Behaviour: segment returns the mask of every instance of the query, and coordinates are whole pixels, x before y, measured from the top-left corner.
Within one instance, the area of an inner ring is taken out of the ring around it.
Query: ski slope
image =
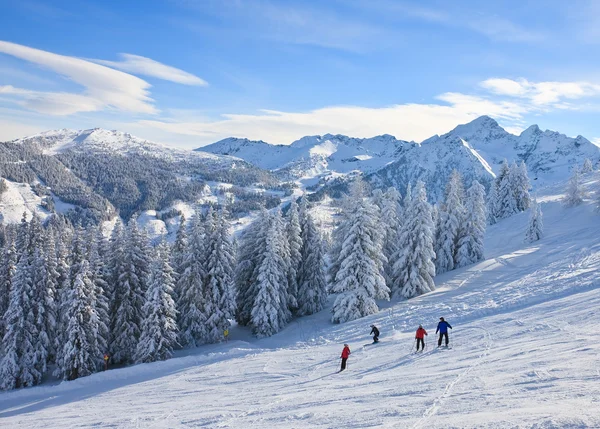
[[[341,325],[330,325],[328,311],[298,320],[274,337],[255,341],[244,328],[233,328],[230,342],[179,352],[177,357],[168,361],[113,370],[70,382],[49,381],[42,386],[0,394],[0,428],[33,427],[56,428],[89,427],[148,428],[366,428],[600,428],[600,337],[597,332],[600,297],[600,217],[590,200],[580,207],[566,209],[559,202],[563,185],[536,191],[544,212],[545,238],[533,244],[522,243],[528,214],[523,213],[489,228],[486,240],[487,261],[436,277],[437,291],[406,302],[384,303],[379,314]],[[435,324],[441,315],[452,324],[451,349],[434,349]],[[422,354],[413,354],[414,332],[420,322],[429,332],[427,351]],[[348,343],[352,350],[347,371],[336,374],[343,343]],[[381,343],[373,345],[368,335],[372,322],[382,330]],[[586,177],[586,186],[593,191],[598,185],[598,172]]]

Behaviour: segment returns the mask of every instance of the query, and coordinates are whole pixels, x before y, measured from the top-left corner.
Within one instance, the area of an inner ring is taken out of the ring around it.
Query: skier
[[[426,331],[422,326],[423,325],[419,325],[419,328],[417,329],[415,338],[417,342],[416,350],[418,353],[419,349],[420,344],[422,352],[425,348],[424,337],[428,335]]]
[[[448,328],[452,329],[452,327],[449,323],[445,321],[443,317],[440,317],[440,321],[437,326],[436,333],[437,335],[438,331],[440,335],[439,338],[438,343],[438,347],[440,347],[442,343],[442,338],[445,337],[445,346],[448,347],[449,340],[448,333]]]
[[[371,325],[372,331],[371,329],[370,336],[372,333],[373,337],[373,342],[376,343],[379,341],[379,337],[380,333],[378,329],[375,325]]]
[[[342,362],[341,363],[341,368],[339,372],[343,371],[346,367],[346,363],[348,358],[351,353],[350,349],[348,345],[349,344],[344,344],[344,348],[341,355]]]

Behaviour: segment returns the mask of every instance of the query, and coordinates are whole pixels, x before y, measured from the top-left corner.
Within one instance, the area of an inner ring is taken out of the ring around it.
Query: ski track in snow
[[[252,339],[247,328],[232,328],[229,342],[176,352],[176,359],[113,370],[59,385],[55,380],[34,388],[0,393],[0,427],[78,428],[83,427],[142,428],[366,428],[521,428],[525,429],[600,428],[600,340],[594,331],[600,306],[600,221],[591,204],[567,210],[559,205],[559,189],[547,189],[542,197],[546,237],[533,245],[522,243],[528,213],[522,213],[489,228],[486,240],[487,260],[436,277],[437,291],[403,302],[381,303],[380,313],[341,325],[331,325],[329,311],[296,320],[275,336],[259,340]],[[441,315],[455,328],[450,333],[451,349],[436,349],[435,325]],[[429,332],[424,353],[414,354],[414,331],[421,322]],[[349,343],[352,350],[347,370],[338,374],[342,344]],[[370,344],[369,325],[376,324],[382,332],[379,344]],[[594,179],[588,186],[598,186]]]

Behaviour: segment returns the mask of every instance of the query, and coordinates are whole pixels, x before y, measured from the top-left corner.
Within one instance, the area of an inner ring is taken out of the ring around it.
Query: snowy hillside
[[[388,303],[378,314],[341,325],[331,325],[327,311],[298,320],[273,337],[255,341],[246,329],[233,328],[229,342],[181,352],[169,361],[117,369],[64,383],[49,382],[39,387],[0,393],[0,419],[5,427],[131,427],[174,428],[178,427],[245,428],[335,427],[438,428],[600,428],[600,344],[594,331],[600,299],[598,272],[600,268],[600,223],[591,200],[576,208],[564,208],[560,202],[565,183],[538,189],[538,199],[542,204],[546,236],[532,245],[523,242],[528,213],[518,214],[487,229],[486,261],[436,277],[437,290],[409,301]],[[450,349],[434,349],[435,323],[443,315],[452,325]],[[424,354],[413,354],[414,332],[420,323],[429,331],[428,346]],[[347,371],[336,375],[343,343],[348,343],[352,350]],[[583,177],[592,197],[600,184],[599,172]],[[372,322],[382,330],[381,342],[373,346],[368,335]]]

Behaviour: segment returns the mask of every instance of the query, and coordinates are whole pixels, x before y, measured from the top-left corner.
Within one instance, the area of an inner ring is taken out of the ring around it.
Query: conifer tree
[[[579,205],[583,203],[583,199],[586,197],[586,193],[581,182],[579,171],[575,169],[568,183],[565,195],[562,200],[564,205],[567,207],[574,207]]]
[[[236,307],[236,319],[240,325],[245,326],[251,324],[251,316],[254,300],[257,294],[257,279],[259,267],[266,251],[266,239],[270,226],[270,217],[267,211],[263,209],[258,218],[246,228],[241,238],[237,253],[237,263],[235,271],[235,283],[237,288]]]
[[[435,266],[433,262],[435,255],[433,247],[433,224],[430,204],[427,201],[425,186],[422,181],[418,181],[416,186],[414,195],[404,217],[405,221],[400,232],[399,249],[395,258],[393,286],[393,297],[411,298],[431,291],[435,289],[433,278],[435,274]]]
[[[288,268],[283,256],[285,246],[283,232],[284,230],[280,212],[276,212],[272,217],[266,239],[266,245],[264,254],[258,269],[256,292],[251,313],[251,323],[254,335],[261,337],[271,336],[281,330],[289,320],[290,315],[287,303],[287,278]]]
[[[499,173],[496,179],[496,200],[494,203],[495,215],[497,219],[504,219],[509,217],[518,212],[517,201],[515,195],[514,174],[511,174],[511,170],[506,159],[505,158],[502,165]]]
[[[132,218],[129,222],[125,234],[125,241],[123,245],[122,260],[117,262],[116,271],[117,277],[114,294],[114,308],[112,316],[111,339],[112,361],[118,363],[132,363],[141,331],[142,311],[145,301],[145,294],[147,289],[148,273],[150,262],[147,238],[143,232],[138,229],[136,219]]]
[[[437,248],[435,249],[436,261],[436,272],[440,274],[454,269],[456,261],[459,241],[463,233],[462,227],[465,215],[464,201],[464,190],[460,174],[455,169],[451,175],[446,188],[446,194],[444,204],[439,211],[440,220],[439,235],[436,241]]]
[[[11,287],[16,268],[17,256],[14,237],[11,235],[7,235],[2,251],[2,259],[0,263],[0,342],[6,332],[6,327],[4,317],[9,307]]]
[[[384,231],[383,244],[383,254],[386,260],[384,264],[384,275],[388,288],[392,287],[393,263],[393,255],[398,251],[398,237],[401,224],[400,217],[400,195],[396,188],[390,187],[383,196],[380,224]]]
[[[96,351],[94,345],[96,341],[95,334],[97,329],[95,321],[97,317],[94,310],[93,295],[94,286],[90,278],[91,273],[88,261],[83,256],[78,264],[78,270],[74,277],[73,286],[69,294],[68,302],[68,309],[66,318],[68,322],[65,335],[66,341],[59,356],[57,364],[57,374],[66,380],[72,380],[95,373],[98,361],[95,355]]]
[[[172,297],[174,285],[173,270],[169,263],[169,246],[163,241],[156,249],[154,259],[151,266],[149,284],[143,309],[143,319],[140,340],[137,346],[135,357],[135,361],[139,363],[170,359],[173,349],[177,344],[177,331],[175,303]]]
[[[202,217],[199,211],[190,220],[190,229],[188,235],[188,243],[185,261],[182,266],[183,270],[180,274],[177,285],[178,293],[177,297],[178,323],[180,331],[179,344],[184,347],[193,347],[205,343],[208,339],[206,306],[205,285],[207,276],[206,263],[206,237]]]
[[[288,308],[294,314],[300,305],[297,301],[298,291],[298,274],[301,258],[300,250],[302,247],[301,229],[299,217],[298,206],[296,202],[292,201],[287,215],[286,232],[287,241],[289,252],[289,269],[287,277],[288,287]]]
[[[341,323],[376,313],[378,309],[376,299],[389,299],[389,290],[385,283],[383,275],[383,261],[381,253],[383,242],[382,234],[379,228],[377,208],[365,198],[355,199],[354,212],[350,215],[339,257],[339,268],[331,291],[338,294],[334,304],[332,322]]]
[[[208,316],[207,325],[207,342],[216,342],[222,340],[224,331],[230,328],[230,321],[234,316],[235,311],[233,289],[234,252],[230,237],[229,229],[225,210],[218,213],[210,213],[214,220],[207,232],[207,270],[206,291],[207,305],[206,312]]]
[[[109,284],[107,280],[110,278],[105,262],[107,258],[108,244],[104,236],[100,227],[89,229],[87,239],[89,246],[87,258],[88,258],[90,267],[90,277],[93,287],[93,301],[95,316],[97,318],[94,322],[95,332],[94,355],[101,365],[104,353],[108,352],[110,341],[110,317]]]
[[[530,184],[526,165],[524,161],[522,161],[517,165],[516,161],[511,168],[512,183],[514,188],[514,194],[518,211],[524,211],[528,209],[531,203],[531,199],[529,193]]]
[[[476,180],[474,180],[472,186],[468,189],[466,199],[466,213],[463,228],[464,233],[459,242],[457,256],[457,267],[461,267],[484,260],[484,240],[486,224],[485,201],[485,188]]]
[[[587,157],[584,161],[581,171],[583,174],[591,172],[594,168],[593,167],[592,161],[588,158]]]
[[[530,216],[528,225],[525,236],[525,241],[530,243],[536,241],[540,240],[543,236],[543,217],[541,207],[539,203],[534,199],[533,203],[530,208]]]
[[[302,247],[300,251],[301,256],[298,274],[298,300],[299,306],[298,315],[303,316],[313,314],[322,310],[325,305],[327,298],[327,285],[326,281],[324,253],[325,253],[322,239],[312,217],[308,212],[306,196],[303,196],[300,206],[300,211],[299,215],[302,234]]]

